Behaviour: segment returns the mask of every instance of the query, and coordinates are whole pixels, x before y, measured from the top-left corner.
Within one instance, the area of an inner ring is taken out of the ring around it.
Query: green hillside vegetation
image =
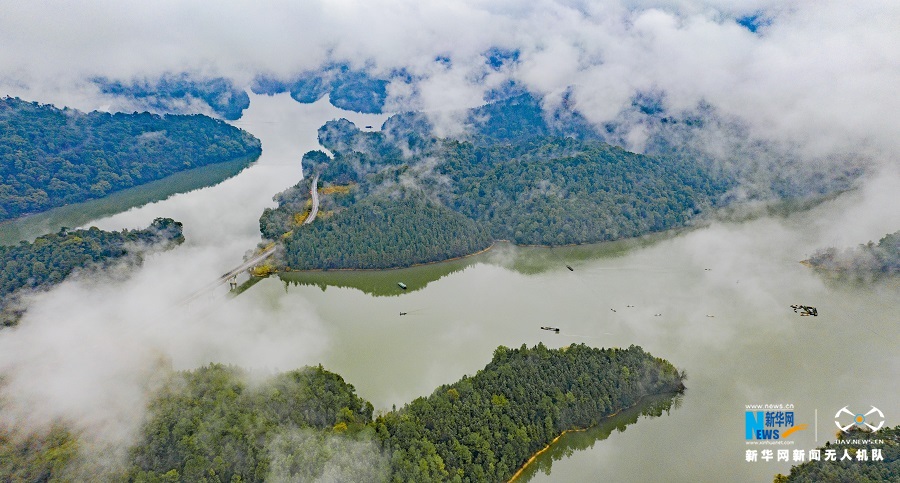
[[[854,428],[841,438],[848,440],[884,440],[884,444],[868,442],[864,444],[855,443],[851,444],[841,443],[840,440],[820,448],[823,459],[816,461],[810,461],[793,467],[787,476],[779,474],[774,478],[774,483],[804,483],[837,482],[871,483],[880,482],[900,482],[900,425],[892,428],[885,427],[876,432]],[[871,461],[872,448],[880,449],[884,461]],[[825,450],[836,450],[835,461],[825,461]],[[865,450],[867,461],[856,460],[860,450]],[[842,460],[845,449],[850,457]]]
[[[365,238],[334,237],[344,229],[396,232],[421,223],[395,216],[379,220],[356,213],[351,220],[339,212],[371,198],[386,206],[392,198],[407,199],[417,193],[441,208],[430,208],[430,214],[451,220],[451,211],[477,223],[493,240],[508,240],[521,245],[570,245],[630,238],[688,225],[695,216],[717,203],[717,198],[731,186],[730,180],[711,175],[703,166],[686,158],[659,158],[632,153],[600,141],[584,120],[571,112],[546,120],[538,102],[529,96],[522,96],[469,111],[469,134],[458,139],[434,138],[427,118],[418,113],[392,116],[379,132],[362,131],[345,119],[330,121],[319,129],[319,142],[334,155],[312,150],[302,158],[306,176],[319,175],[321,184],[354,185],[353,195],[332,201],[335,215],[294,232],[292,236],[309,242],[286,244],[287,260],[322,260],[322,250],[336,254],[364,251],[371,246],[352,246],[358,241],[366,244]],[[295,227],[294,218],[308,203],[308,183],[303,190],[301,184],[276,196],[278,207],[265,212],[259,223],[264,237],[274,240]],[[350,257],[338,265],[305,263],[289,266],[313,268],[395,266],[417,264],[423,257],[403,261],[398,252],[388,250],[382,262],[354,266]],[[427,240],[422,233],[420,249],[439,254],[444,237]],[[331,233],[330,242],[317,242],[303,233],[320,224],[331,228],[314,228],[316,234]],[[473,247],[486,247],[479,236],[467,244]],[[398,226],[359,225],[378,221]]]
[[[131,452],[128,480],[140,482],[174,481],[201,482],[264,481],[272,469],[270,457],[272,445],[286,435],[301,429],[312,429],[364,439],[373,432],[366,426],[372,422],[372,405],[355,395],[354,388],[337,375],[324,370],[321,366],[292,371],[277,376],[258,388],[251,388],[244,372],[236,368],[219,365],[211,366],[183,373],[156,397],[150,406],[153,412],[143,429],[140,441]],[[310,460],[297,461],[294,468],[314,478],[321,475],[322,468],[309,467]]]
[[[518,244],[541,245],[568,245],[628,238],[686,225],[692,217],[713,204],[715,195],[723,191],[725,186],[710,179],[698,166],[639,155],[593,140],[541,136],[514,145],[494,144],[483,148],[467,142],[445,142],[442,151],[443,162],[435,170],[451,179],[452,190],[446,194],[446,203],[455,210],[488,226],[494,239],[509,239]]]
[[[498,347],[491,362],[477,374],[437,388],[431,396],[419,398],[400,409],[373,418],[373,405],[356,395],[353,386],[319,366],[291,371],[251,385],[244,370],[217,364],[173,375],[148,406],[152,409],[135,446],[130,449],[125,474],[113,479],[140,482],[204,482],[311,481],[321,478],[330,481],[376,481],[409,482],[448,481],[507,481],[529,457],[565,430],[590,426],[650,395],[681,391],[683,377],[672,365],[633,346],[628,349],[598,349],[580,345],[559,349],[523,346],[518,349]],[[6,481],[15,475],[48,482],[62,475],[78,451],[77,436],[59,427],[44,435],[14,436],[0,431],[0,480]]]
[[[832,271],[863,276],[867,274],[871,275],[882,274],[892,275],[900,273],[900,231],[885,235],[877,244],[871,241],[853,248],[841,250],[833,247],[817,251],[807,262],[814,267]]]
[[[15,246],[0,246],[0,326],[14,324],[21,315],[23,309],[19,306],[18,295],[24,291],[45,290],[61,282],[77,269],[101,268],[129,257],[136,262],[140,262],[140,251],[150,248],[166,248],[184,242],[181,223],[167,218],[157,218],[147,229],[116,232],[102,231],[95,227],[84,230],[68,230],[64,228],[57,233],[41,236],[31,243],[23,242]]]
[[[347,268],[382,269],[445,260],[473,253],[490,246],[491,239],[486,230],[470,219],[423,197],[420,193],[403,192],[394,197],[384,196],[372,196],[341,211],[326,220],[297,229],[284,241],[285,253],[283,263],[291,269],[301,270],[322,268],[327,269]]]
[[[250,134],[218,120],[199,115],[189,116],[90,112],[86,113],[7,97],[0,100],[0,221],[104,196],[113,192],[159,179],[180,171],[261,154],[260,142]]]
[[[62,426],[56,425],[44,434],[13,434],[0,426],[0,481],[9,482],[33,482],[68,481],[62,477],[70,467],[71,463],[77,459],[79,444],[76,436]]]
[[[461,482],[507,481],[528,458],[566,430],[592,426],[604,418],[635,404],[644,396],[682,390],[683,377],[669,362],[652,356],[635,345],[626,350],[591,348],[582,344],[554,350],[541,345],[531,348],[497,348],[491,362],[474,376],[437,388],[428,398],[419,398],[401,409],[378,418],[375,423],[379,439],[391,453],[392,482],[456,481]]]

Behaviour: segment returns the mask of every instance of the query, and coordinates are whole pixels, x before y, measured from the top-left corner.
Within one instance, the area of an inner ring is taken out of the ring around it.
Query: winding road
[[[317,188],[319,177],[317,174],[313,179],[310,192],[312,201],[312,207],[310,213],[304,221],[303,224],[304,225],[310,224],[314,220],[317,215],[319,206],[319,200]]]

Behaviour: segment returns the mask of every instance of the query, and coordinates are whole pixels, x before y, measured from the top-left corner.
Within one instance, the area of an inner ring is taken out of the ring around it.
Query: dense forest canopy
[[[425,198],[418,192],[403,192],[394,197],[371,197],[342,210],[325,221],[295,230],[284,242],[285,251],[284,262],[289,269],[346,268],[380,269],[446,260],[476,252],[490,246],[491,238],[484,228],[462,215]]]
[[[396,247],[379,250],[363,237],[342,236],[317,243],[315,236],[372,230],[397,233],[423,223],[421,215],[405,220],[398,206],[397,215],[377,220],[390,225],[373,227],[376,218],[361,216],[361,207],[353,215],[341,213],[362,202],[388,207],[397,200],[419,197],[429,200],[428,216],[441,216],[438,227],[450,222],[452,213],[461,215],[486,231],[490,238],[530,245],[562,245],[588,243],[633,237],[686,225],[699,213],[717,203],[717,198],[733,184],[729,179],[713,175],[701,165],[683,157],[663,158],[640,155],[603,143],[578,113],[559,111],[548,117],[537,99],[525,94],[469,111],[468,134],[456,139],[433,137],[430,123],[422,114],[403,114],[388,119],[380,132],[363,131],[345,119],[330,121],[319,129],[319,142],[334,155],[315,150],[304,155],[303,164],[308,177],[315,173],[323,184],[354,186],[351,195],[331,201],[335,215],[294,231],[285,244],[291,268],[354,268],[409,265],[432,256],[409,258]],[[278,207],[266,211],[260,220],[262,235],[275,241],[298,225],[292,221],[308,202],[309,194],[298,185],[276,196]],[[334,260],[346,253],[370,250],[386,258],[381,264],[318,263],[325,259]],[[448,236],[438,230],[421,233],[422,253],[458,252],[441,248]],[[482,247],[486,245],[478,232],[467,230],[466,240],[458,246]]]
[[[832,247],[816,251],[807,262],[816,268],[863,276],[867,275],[886,274],[890,275],[900,273],[900,231],[885,235],[877,244],[870,241],[866,244],[862,244],[856,247],[842,250]]]
[[[565,430],[593,426],[603,418],[634,405],[644,395],[681,391],[683,376],[667,361],[654,357],[634,345],[627,349],[596,349],[582,344],[560,349],[549,349],[541,344],[532,348],[497,348],[491,362],[474,376],[437,388],[428,398],[419,398],[397,411],[386,414],[376,420],[377,436],[391,453],[392,482],[456,481],[461,482],[507,481],[528,458]]]
[[[499,347],[486,368],[453,384],[440,386],[430,396],[419,398],[403,407],[373,418],[373,405],[356,395],[354,387],[320,366],[291,371],[251,384],[245,371],[217,364],[173,375],[149,404],[151,410],[122,473],[109,479],[145,482],[313,481],[320,478],[330,481],[426,482],[431,481],[506,481],[532,455],[565,430],[590,426],[650,395],[682,391],[682,375],[669,363],[633,346],[628,349],[595,349],[580,344],[561,349],[523,346],[518,349]],[[18,436],[0,432],[0,478],[32,477],[51,479],[64,475],[79,450],[76,436],[60,426],[43,435]],[[92,469],[81,469],[86,478]]]
[[[885,427],[876,432],[860,429],[854,425],[848,433],[842,436],[842,440],[865,441],[865,443],[843,443],[839,440],[819,448],[822,458],[817,461],[809,461],[792,467],[790,472],[787,476],[779,474],[773,479],[775,483],[864,482],[893,482],[900,481],[900,426]],[[873,448],[880,452],[880,460],[873,461]],[[835,456],[833,460],[826,458],[826,451],[834,451]],[[883,440],[885,443],[876,443],[871,440]],[[850,459],[844,457],[845,450]]]
[[[22,312],[17,295],[26,290],[44,290],[61,282],[77,269],[100,268],[128,257],[136,257],[133,261],[139,263],[141,251],[149,248],[164,249],[184,242],[182,224],[168,218],[157,218],[147,229],[116,232],[102,231],[95,227],[84,230],[70,230],[63,228],[57,233],[41,236],[31,243],[23,242],[14,246],[0,246],[0,326],[15,324]]]
[[[225,123],[202,115],[167,115],[82,112],[7,97],[0,100],[0,221],[46,210],[55,207],[101,197],[113,192],[159,179],[180,171],[244,157],[256,157],[261,153],[260,141],[248,133]]]

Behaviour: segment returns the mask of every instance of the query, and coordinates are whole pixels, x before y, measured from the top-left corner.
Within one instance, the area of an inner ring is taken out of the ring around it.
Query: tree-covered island
[[[885,235],[876,243],[870,241],[866,244],[861,244],[856,247],[840,250],[833,247],[817,250],[805,263],[815,268],[852,276],[867,278],[882,275],[894,275],[900,273],[900,231]]]

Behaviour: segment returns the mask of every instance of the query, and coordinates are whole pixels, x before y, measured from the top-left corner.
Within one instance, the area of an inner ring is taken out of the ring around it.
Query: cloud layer
[[[510,80],[536,93],[554,95],[571,88],[576,106],[595,123],[614,121],[638,93],[659,92],[666,112],[689,111],[706,102],[726,116],[741,118],[755,136],[800,147],[811,155],[845,154],[849,148],[885,153],[896,151],[900,130],[896,117],[900,101],[892,92],[900,78],[900,32],[894,27],[900,19],[900,5],[890,1],[843,2],[839,1],[634,1],[602,2],[546,0],[524,4],[503,1],[425,2],[401,0],[360,2],[348,1],[274,2],[262,7],[234,1],[212,6],[171,1],[148,4],[41,2],[10,2],[1,21],[0,83],[8,93],[99,108],[96,97],[77,98],[72,88],[79,85],[83,96],[93,91],[84,79],[101,74],[112,78],[155,77],[166,72],[192,72],[202,76],[224,76],[246,85],[259,73],[288,77],[330,61],[345,61],[376,76],[402,71],[414,80],[412,85],[397,79],[390,88],[389,108],[452,109],[480,104],[486,91]],[[517,61],[498,66],[487,65],[486,53],[491,47],[517,53]],[[755,32],[738,23],[739,18],[757,17]]]

